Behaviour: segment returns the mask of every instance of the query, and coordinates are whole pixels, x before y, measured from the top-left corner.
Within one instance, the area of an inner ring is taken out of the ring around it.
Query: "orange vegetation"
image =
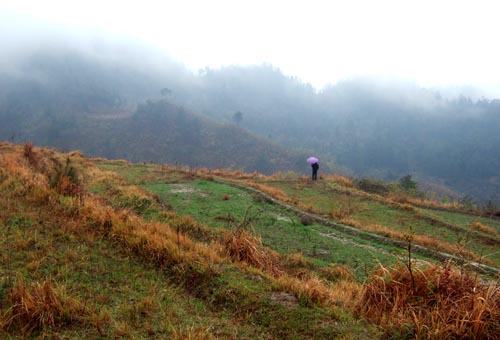
[[[66,323],[82,318],[87,313],[82,303],[74,299],[65,296],[63,287],[54,288],[49,280],[34,283],[26,285],[22,279],[18,279],[9,293],[8,298],[11,307],[8,313],[3,317],[2,328],[15,324],[19,325],[25,333],[29,334],[33,331],[49,328],[55,329]]]
[[[427,263],[422,265],[414,265],[411,272],[402,264],[390,269],[382,267],[376,271],[363,288],[362,297],[358,307],[358,312],[381,326],[390,335],[398,334],[404,338],[429,339],[500,339],[500,287],[495,284],[481,284],[476,277],[452,268],[449,263],[442,266]]]

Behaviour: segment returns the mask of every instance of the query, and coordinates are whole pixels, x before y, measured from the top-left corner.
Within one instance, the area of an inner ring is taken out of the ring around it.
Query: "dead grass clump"
[[[26,286],[23,279],[18,279],[11,290],[7,298],[10,308],[10,312],[3,321],[9,327],[14,325],[19,327],[28,334],[35,330],[55,329],[81,319],[82,315],[86,315],[84,307],[76,300],[66,296],[63,287],[58,287],[54,288],[49,280],[41,282],[36,282]]]
[[[344,187],[350,188],[354,187],[354,181],[351,179],[341,175],[335,174],[331,175],[324,175],[325,179],[334,183],[336,183]]]
[[[477,278],[452,267],[449,263],[441,266],[428,263],[424,265],[414,266],[411,274],[406,266],[401,264],[390,269],[382,267],[378,269],[364,286],[361,300],[357,308],[357,312],[380,325],[390,335],[408,333],[407,335],[420,339],[500,339],[500,287],[496,285],[488,285],[480,284]]]
[[[79,158],[84,158],[84,156],[80,150],[73,150],[75,151],[71,151],[69,154],[70,157]]]
[[[309,276],[305,278],[296,278],[288,276],[284,276],[277,278],[276,282],[279,288],[292,293],[300,300],[307,303],[314,303],[322,305],[333,305],[352,306],[359,297],[360,284],[353,281],[344,281],[342,280],[333,284],[314,276]]]
[[[246,173],[241,170],[236,170],[224,169],[218,168],[220,169],[214,169],[210,171],[211,174],[215,176],[227,178],[236,179],[235,178],[243,180],[264,179],[270,179],[273,177],[260,174],[255,171],[251,173]]]
[[[314,266],[311,260],[305,258],[301,252],[294,252],[296,253],[287,254],[282,257],[282,261],[281,262],[288,268],[313,268]]]
[[[175,236],[178,238],[180,233],[184,234],[198,241],[208,242],[213,240],[217,238],[217,232],[210,228],[198,222],[193,218],[189,216],[183,216],[181,217],[174,217],[170,223],[171,228],[176,231],[177,235]],[[231,215],[227,215],[227,222],[231,217]],[[220,215],[215,219],[220,220]]]
[[[233,261],[244,262],[275,275],[280,275],[282,271],[277,264],[278,262],[278,254],[270,249],[266,249],[262,244],[262,241],[258,238],[253,236],[246,230],[242,228],[238,228],[231,232],[227,233],[223,241],[226,251]]]
[[[342,281],[340,280],[349,281],[356,281],[356,280],[349,267],[345,265],[339,265],[333,264],[328,267],[324,267],[320,269],[320,275],[326,279],[333,282]]]
[[[273,197],[277,199],[285,202],[289,202],[290,200],[288,196],[282,190],[262,184],[257,183],[250,181],[246,180],[248,181],[244,181],[244,184],[255,188],[264,192]]]
[[[407,211],[414,211],[415,209],[412,205],[406,204],[404,204],[400,207],[404,210]]]
[[[478,221],[474,221],[468,226],[471,228],[484,233],[495,236],[499,236],[498,235],[497,231],[490,227],[485,225]]]
[[[410,203],[408,197],[393,193],[387,196],[387,200],[390,201],[401,204],[406,204]]]
[[[59,161],[54,159],[55,163],[55,173],[48,175],[49,179],[51,182],[51,187],[55,189],[58,193],[69,196],[83,198],[84,191],[81,185],[77,175],[76,170],[70,162],[69,156],[66,160],[64,167]]]
[[[427,235],[419,235],[417,234],[412,236],[413,242],[416,244],[424,246],[428,248],[442,250],[451,254],[459,255],[460,256],[487,264],[491,263],[490,259],[485,259],[473,252],[463,248],[458,244],[452,244]],[[363,225],[354,221],[346,219],[342,221],[342,222],[370,232],[373,232],[383,236],[403,241],[407,241],[407,235],[405,232],[392,229],[383,225],[373,224]]]
[[[30,165],[35,166],[38,164],[37,160],[32,143],[25,143],[23,149],[23,154],[25,158],[26,159],[27,159]]]
[[[212,327],[192,326],[186,327],[182,327],[170,325],[170,339],[175,340],[213,340],[217,338],[212,334]]]
[[[357,180],[355,184],[356,188],[357,188],[368,193],[375,194],[383,196],[387,195],[390,193],[390,189],[388,185],[385,183],[383,181],[371,178],[363,178],[358,180]]]
[[[341,207],[337,209],[333,209],[330,211],[330,215],[333,219],[338,220],[342,220],[347,219],[351,217],[354,209]]]
[[[463,213],[476,212],[480,212],[475,209],[466,206],[455,201],[447,202],[442,202],[435,200],[420,197],[416,197],[406,196],[400,193],[390,193],[383,202],[392,202],[402,204],[410,204],[417,207],[427,208],[448,211]]]
[[[311,277],[312,271],[315,265],[309,259],[305,258],[301,252],[297,250],[297,252],[285,255],[281,257],[280,263],[289,275],[295,277],[304,279]]]

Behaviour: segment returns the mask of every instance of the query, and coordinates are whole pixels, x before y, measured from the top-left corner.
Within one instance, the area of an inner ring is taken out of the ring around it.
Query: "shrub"
[[[33,166],[37,165],[37,162],[35,154],[32,143],[26,143],[23,148],[23,153],[24,157],[28,160],[29,164]]]
[[[312,218],[308,215],[301,215],[300,217],[300,221],[302,225],[307,226],[313,224],[314,222],[313,218]]]
[[[417,182],[413,180],[411,175],[407,175],[399,179],[399,186],[404,190],[408,192],[415,192],[417,189]]]
[[[359,189],[369,193],[377,194],[382,195],[387,195],[390,191],[390,189],[388,185],[383,182],[384,181],[368,178],[363,178],[361,179],[356,181],[355,186]]]
[[[55,175],[54,175],[49,178],[51,187],[56,189],[58,193],[65,195],[73,196],[77,196],[82,194],[83,190],[81,186],[79,185],[79,181],[77,177],[75,168],[70,164],[70,160],[68,157],[64,166],[57,162]]]
[[[404,264],[400,264],[391,269],[382,267],[377,270],[364,286],[361,300],[356,311],[372,321],[381,325],[389,337],[399,334],[405,333],[413,338],[424,339],[432,338],[439,339],[500,339],[500,298],[497,284],[481,284],[476,276],[472,276],[467,273],[454,268],[448,263],[441,266],[428,263],[424,265],[415,266],[412,275]]]

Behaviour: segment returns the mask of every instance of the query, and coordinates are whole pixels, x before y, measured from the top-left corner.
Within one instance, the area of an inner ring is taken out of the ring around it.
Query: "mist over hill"
[[[170,98],[160,97],[160,90],[165,74],[175,78],[178,83],[182,81],[181,77],[190,75],[180,66],[172,63],[168,73],[169,63],[154,70],[126,60],[119,60],[115,63],[107,58],[97,58],[71,50],[49,51],[45,50],[31,56],[14,72],[3,78],[0,106],[0,135],[2,139],[14,141],[31,141],[39,145],[55,146],[64,150],[79,149],[92,156],[126,159],[137,162],[165,162],[182,165],[214,168],[223,167],[268,173],[297,169],[300,161],[304,162],[305,155],[298,152],[291,152],[267,139],[258,137],[232,124],[220,123],[170,103]]]
[[[346,80],[319,90],[296,78],[286,76],[278,69],[270,65],[225,67],[220,69],[204,69],[195,74],[153,49],[140,45],[113,45],[96,42],[84,47],[54,45],[12,53],[0,63],[0,139],[18,142],[31,141],[40,145],[51,145],[66,149],[76,148],[95,156],[129,159],[135,161],[179,162],[191,166],[229,166],[266,172],[291,169],[308,171],[307,164],[300,163],[300,158],[311,152],[320,156],[324,164],[334,164],[336,168],[357,176],[371,176],[391,181],[410,173],[420,180],[444,184],[460,192],[469,194],[481,201],[491,200],[500,201],[500,101],[487,98],[447,97],[435,90],[425,89],[406,81],[359,78]],[[235,119],[236,111],[241,113],[239,119]]]

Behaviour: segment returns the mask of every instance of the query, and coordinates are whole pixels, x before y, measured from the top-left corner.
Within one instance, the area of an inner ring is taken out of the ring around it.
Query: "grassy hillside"
[[[3,238],[0,244],[0,336],[12,339],[36,338],[93,339],[122,338],[143,339],[316,339],[439,338],[498,338],[500,299],[495,281],[500,265],[493,247],[499,240],[500,220],[477,216],[459,206],[438,206],[436,202],[416,201],[404,196],[379,196],[355,189],[349,179],[338,176],[325,176],[316,183],[291,173],[268,176],[240,171],[196,169],[85,158],[78,152],[63,154],[52,150],[2,143],[0,150],[0,227]],[[444,253],[459,261],[441,263]]]
[[[22,132],[21,140],[30,141],[37,145],[45,145],[68,149],[78,149],[90,155],[115,159],[126,159],[136,162],[149,162],[179,164],[193,167],[202,166],[213,168],[218,166],[268,173],[290,169],[297,170],[308,167],[303,160],[307,157],[302,153],[288,150],[273,143],[269,140],[252,134],[232,124],[219,124],[208,118],[196,114],[162,100],[154,101],[150,100],[133,109],[111,109],[105,114],[83,112],[61,113],[52,118],[43,113],[26,117],[16,125],[12,117],[18,117],[18,112],[0,109],[0,121],[7,122],[0,127],[0,139],[7,140],[11,138],[16,139],[15,132]]]

